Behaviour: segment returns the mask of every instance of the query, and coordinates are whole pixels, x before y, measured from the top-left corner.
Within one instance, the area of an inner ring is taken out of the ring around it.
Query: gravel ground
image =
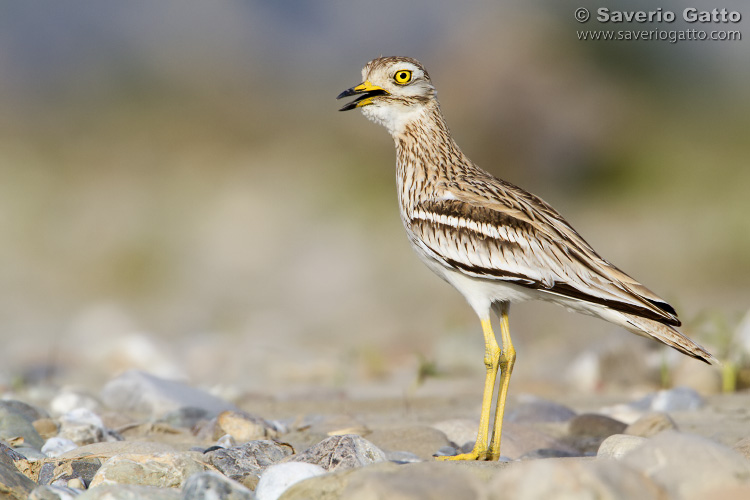
[[[433,387],[402,397],[355,397],[329,392],[282,397],[246,394],[231,401],[190,385],[132,369],[103,383],[98,391],[54,387],[30,386],[6,393],[0,404],[0,487],[7,498],[65,499],[144,498],[232,499],[373,498],[694,498],[712,495],[722,498],[748,498],[750,487],[750,393],[703,396],[687,386],[626,397],[610,394],[573,395],[547,399],[521,393],[511,398],[503,436],[503,455],[498,462],[440,462],[434,456],[456,454],[472,447],[480,403],[475,390],[462,391],[455,382],[432,380]]]

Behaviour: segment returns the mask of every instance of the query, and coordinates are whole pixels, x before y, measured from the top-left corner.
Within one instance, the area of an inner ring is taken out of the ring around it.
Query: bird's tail
[[[618,313],[625,319],[623,325],[631,331],[639,335],[652,338],[669,346],[685,354],[710,364],[718,365],[719,361],[709,352],[704,348],[672,327],[656,321],[625,313]]]

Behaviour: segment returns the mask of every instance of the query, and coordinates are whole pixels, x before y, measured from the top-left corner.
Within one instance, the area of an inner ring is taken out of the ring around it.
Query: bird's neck
[[[413,202],[424,201],[414,199],[415,197],[426,198],[440,195],[440,187],[449,182],[462,172],[472,167],[470,160],[465,156],[452,138],[438,104],[434,101],[434,105],[426,106],[423,113],[419,113],[414,119],[410,121],[397,133],[392,133],[397,153],[397,177],[400,203],[404,204],[410,198]]]

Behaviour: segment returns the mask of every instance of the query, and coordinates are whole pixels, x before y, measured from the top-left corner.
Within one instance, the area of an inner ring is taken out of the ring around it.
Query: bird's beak
[[[359,96],[358,98],[342,107],[339,111],[345,111],[372,104],[373,97],[391,95],[388,91],[367,81],[365,82],[344,91],[336,97],[339,99],[355,95]]]

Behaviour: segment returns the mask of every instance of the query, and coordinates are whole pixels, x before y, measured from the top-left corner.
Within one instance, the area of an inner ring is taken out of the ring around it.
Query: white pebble
[[[267,468],[262,475],[255,490],[256,500],[276,500],[291,486],[305,479],[327,473],[324,469],[317,465],[301,462],[290,462],[273,465]]]
[[[60,421],[64,424],[66,423],[84,425],[89,425],[101,429],[105,429],[104,424],[100,417],[89,409],[80,407],[73,409],[67,412],[60,417]]]
[[[47,457],[54,458],[59,456],[78,447],[76,443],[69,439],[61,437],[53,437],[48,439],[42,447],[41,450]]]

